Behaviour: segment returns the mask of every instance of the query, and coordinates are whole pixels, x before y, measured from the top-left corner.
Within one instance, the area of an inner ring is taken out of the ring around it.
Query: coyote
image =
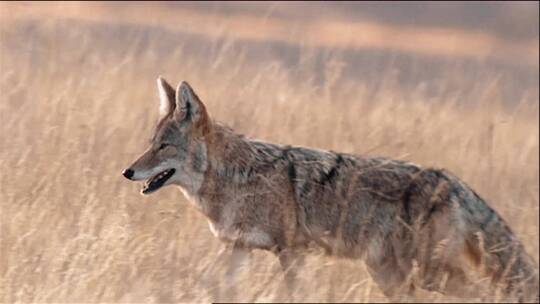
[[[475,289],[467,274],[471,270],[489,278],[494,290],[507,298],[522,301],[538,301],[539,280],[537,266],[499,214],[489,207],[483,199],[463,182],[446,170],[422,167],[409,162],[379,157],[366,157],[302,147],[275,144],[247,138],[212,120],[202,102],[187,82],[181,82],[176,90],[160,76],[157,81],[160,100],[160,117],[149,148],[122,175],[133,181],[145,180],[141,194],[150,194],[167,185],[177,185],[194,207],[207,218],[212,233],[232,247],[231,264],[240,256],[253,249],[267,250],[277,255],[285,275],[285,283],[294,284],[294,266],[306,248],[319,248],[329,255],[363,260],[372,278],[388,298],[411,294],[417,288],[458,296],[474,296]],[[414,270],[417,280],[409,280]]]

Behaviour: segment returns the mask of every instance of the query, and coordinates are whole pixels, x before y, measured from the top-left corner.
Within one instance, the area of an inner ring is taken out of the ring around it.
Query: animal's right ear
[[[157,80],[157,84],[159,93],[160,103],[160,108],[159,114],[161,119],[162,118],[175,110],[175,90],[163,77],[159,76]]]

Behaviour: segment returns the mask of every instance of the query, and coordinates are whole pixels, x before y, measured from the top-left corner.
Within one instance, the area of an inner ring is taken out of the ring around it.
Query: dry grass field
[[[384,44],[364,51],[363,46],[339,42],[301,43],[302,32],[277,27],[274,38],[265,42],[263,35],[234,36],[234,25],[222,20],[213,25],[210,14],[199,27],[197,15],[174,8],[150,8],[128,14],[123,9],[80,4],[63,7],[51,4],[36,9],[37,4],[1,4],[0,9],[0,119],[2,127],[0,153],[0,303],[138,303],[209,302],[222,300],[221,284],[226,266],[217,256],[224,245],[213,237],[204,218],[189,207],[182,194],[171,186],[145,198],[139,194],[140,185],[126,181],[119,173],[145,149],[157,118],[158,102],[155,81],[160,74],[175,83],[186,79],[195,88],[214,118],[251,137],[272,141],[367,155],[380,155],[409,160],[425,165],[446,168],[466,181],[505,218],[538,263],[539,248],[539,134],[538,69],[538,43],[523,43],[517,48],[500,49],[491,60],[483,50],[478,58],[448,46],[439,51],[424,48],[414,55],[410,44],[402,48],[397,42],[387,51]],[[292,299],[280,293],[279,261],[268,253],[255,251],[252,262],[240,272],[238,301],[387,302],[359,261],[341,260],[315,255],[309,256]],[[442,302],[456,300],[441,295],[425,293],[424,300]],[[190,17],[178,22],[193,22],[175,28],[173,10]],[[274,24],[268,15],[260,28]],[[516,56],[502,63],[500,57]],[[118,19],[99,18],[118,14]],[[147,23],[141,23],[147,13]]]

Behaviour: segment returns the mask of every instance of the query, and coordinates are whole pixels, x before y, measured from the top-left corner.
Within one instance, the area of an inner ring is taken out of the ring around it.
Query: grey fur
[[[184,82],[177,91],[177,106],[161,119],[153,139],[152,148],[132,166],[132,170],[151,171],[159,163],[167,163],[178,171],[167,184],[177,184],[201,213],[209,220],[212,230],[218,238],[244,250],[259,249],[268,250],[278,255],[291,285],[294,280],[294,272],[289,269],[293,259],[310,247],[322,248],[329,255],[363,260],[374,280],[388,297],[395,297],[401,293],[408,294],[419,288],[441,292],[446,294],[475,296],[467,275],[470,269],[490,277],[493,283],[510,299],[525,301],[538,300],[538,271],[536,265],[501,217],[478,195],[463,182],[446,170],[425,168],[409,162],[379,157],[366,157],[302,147],[284,146],[250,139],[210,120],[203,105],[188,84]],[[154,150],[163,142],[172,143],[177,152],[163,156]],[[182,104],[193,103],[189,109],[198,111],[191,117],[189,112],[178,115],[179,97]],[[409,280],[415,262],[419,269],[419,280]]]

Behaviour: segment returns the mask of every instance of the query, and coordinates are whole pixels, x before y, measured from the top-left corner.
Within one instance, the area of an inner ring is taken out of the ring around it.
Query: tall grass
[[[149,38],[142,29],[130,32],[121,46],[103,38],[103,32],[82,26],[75,21],[63,22],[40,20],[36,22],[15,22],[1,27],[0,118],[2,122],[1,150],[0,298],[2,302],[208,302],[221,300],[225,266],[218,253],[224,246],[212,236],[203,217],[190,208],[179,191],[168,187],[146,198],[139,195],[139,185],[125,181],[119,173],[143,151],[157,118],[158,104],[155,80],[159,74],[172,81],[188,80],[206,104],[211,116],[247,135],[273,141],[368,155],[382,155],[410,160],[424,165],[447,168],[476,189],[508,222],[532,256],[538,256],[539,157],[538,106],[537,93],[524,92],[520,100],[504,100],[496,89],[501,83],[500,75],[490,74],[477,78],[451,71],[469,80],[469,90],[432,94],[420,83],[414,86],[402,86],[389,69],[383,69],[373,83],[358,82],[343,76],[342,69],[346,63],[337,55],[331,56],[319,71],[309,49],[301,50],[299,64],[293,67],[270,61],[250,62],[235,40],[215,39],[208,50],[189,52],[190,45],[197,38],[185,37],[184,44],[165,51],[156,47],[159,38]],[[310,256],[300,274],[299,288],[291,299],[279,292],[280,273],[277,259],[268,253],[257,251],[249,265],[240,272],[238,301],[386,301],[359,261],[338,260],[321,256]],[[453,300],[437,294],[425,294],[426,299],[444,302]],[[316,71],[322,73],[323,83],[308,77]],[[465,104],[459,100],[470,99],[472,93],[477,102]]]

